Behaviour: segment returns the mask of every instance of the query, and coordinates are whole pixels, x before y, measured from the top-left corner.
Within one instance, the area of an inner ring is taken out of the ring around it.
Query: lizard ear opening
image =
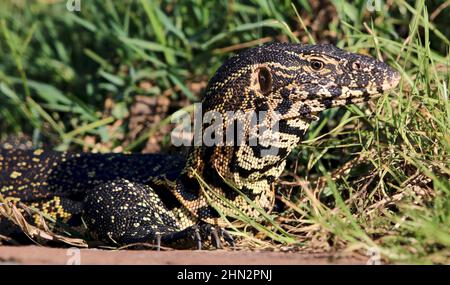
[[[266,67],[261,67],[257,69],[258,78],[258,82],[260,90],[263,94],[266,94],[270,92],[272,88],[272,76],[270,70]]]

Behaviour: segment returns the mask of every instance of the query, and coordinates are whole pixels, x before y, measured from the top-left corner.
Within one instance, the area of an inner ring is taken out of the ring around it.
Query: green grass
[[[59,150],[74,149],[105,151],[121,150],[140,151],[148,137],[156,133],[154,128],[141,134],[132,145],[124,146],[124,139],[130,131],[127,126],[127,117],[135,95],[166,96],[172,100],[169,114],[200,100],[201,90],[192,86],[206,81],[227,57],[242,48],[273,40],[282,39],[294,42],[331,42],[350,51],[370,54],[382,58],[402,73],[402,82],[396,90],[369,104],[328,110],[321,115],[321,120],[311,127],[305,141],[290,157],[278,193],[281,206],[278,212],[265,215],[258,221],[250,220],[243,215],[236,217],[248,226],[233,222],[233,231],[248,247],[299,246],[308,249],[326,250],[344,248],[364,253],[376,249],[386,261],[400,263],[450,263],[450,105],[448,88],[450,75],[450,31],[448,27],[449,7],[437,12],[444,1],[411,1],[395,0],[380,11],[371,13],[366,8],[365,1],[332,0],[334,10],[325,17],[314,4],[322,1],[277,1],[265,0],[243,1],[181,1],[175,5],[170,1],[82,1],[82,12],[70,13],[65,10],[65,1],[4,1],[0,14],[0,137],[10,133],[24,132],[31,135],[36,146],[45,143]],[[161,141],[164,150],[172,150],[166,139]],[[354,165],[348,172],[342,168],[346,163]],[[331,179],[333,173],[341,173],[338,179]],[[165,119],[158,127],[170,122]]]

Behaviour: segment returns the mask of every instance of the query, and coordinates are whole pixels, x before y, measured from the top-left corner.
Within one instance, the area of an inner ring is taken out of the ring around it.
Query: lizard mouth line
[[[363,87],[359,86],[355,87],[345,87],[348,89],[339,96],[325,96],[324,99],[328,99],[337,101],[349,99],[353,100],[350,103],[358,103],[367,100],[367,97],[373,98],[377,98],[387,91],[394,89],[399,83],[400,79],[400,74],[396,72],[396,75],[389,79],[385,80],[385,82],[379,86]]]
[[[368,86],[348,86],[347,88],[352,91],[359,91],[364,93],[365,94],[373,94],[382,93],[386,91],[390,90],[396,87],[399,83],[401,79],[401,74],[397,71],[391,70],[387,72],[389,73],[389,75],[385,77],[383,82],[377,86],[378,85]]]

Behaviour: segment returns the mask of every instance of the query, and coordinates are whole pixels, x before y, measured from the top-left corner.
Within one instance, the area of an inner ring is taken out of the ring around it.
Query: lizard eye
[[[311,64],[311,67],[315,70],[320,70],[324,67],[324,63],[322,61],[318,60],[312,60],[310,64]]]
[[[272,87],[272,77],[271,73],[269,69],[265,67],[262,67],[258,69],[258,81],[260,89],[263,94],[270,92]]]

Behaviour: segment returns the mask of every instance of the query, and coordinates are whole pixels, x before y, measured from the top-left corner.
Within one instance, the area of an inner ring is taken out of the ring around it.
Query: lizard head
[[[367,101],[396,86],[400,79],[400,74],[385,63],[368,56],[348,52],[331,45],[305,45],[281,43],[271,43],[247,50],[228,60],[218,71],[211,81],[204,102],[205,107],[210,109],[220,105],[230,111],[242,110],[273,111],[280,113],[282,117],[287,118],[299,117],[307,119],[323,110],[328,108]]]

